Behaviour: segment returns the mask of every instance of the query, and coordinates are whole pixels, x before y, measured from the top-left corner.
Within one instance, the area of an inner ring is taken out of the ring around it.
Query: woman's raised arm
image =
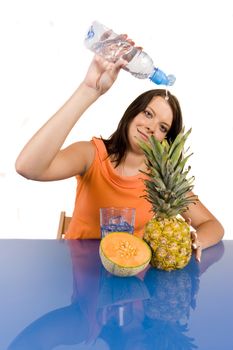
[[[120,70],[127,62],[121,60],[114,64],[108,62],[101,57],[96,55],[93,60],[83,81],[77,89],[64,105],[41,127],[25,146],[17,158],[15,166],[18,173],[27,178],[40,181],[63,179],[75,175],[84,173],[86,169],[93,159],[93,150],[90,142],[78,142],[63,150],[61,148],[69,133],[85,111],[92,104],[112,86],[117,77]]]

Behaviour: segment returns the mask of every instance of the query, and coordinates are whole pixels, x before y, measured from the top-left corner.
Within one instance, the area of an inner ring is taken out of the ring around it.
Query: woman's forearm
[[[90,105],[98,99],[99,95],[98,91],[91,88],[82,83],[70,98],[36,133],[28,142],[20,153],[16,161],[16,171],[25,177],[32,179],[37,179],[37,177],[47,169],[54,158],[61,148],[69,133],[85,111]]]
[[[197,236],[197,240],[200,242],[201,248],[202,249],[204,249],[214,245],[218,243],[223,238],[224,232],[223,226],[222,226],[218,220],[215,219],[211,219],[207,221],[200,224],[196,229]]]

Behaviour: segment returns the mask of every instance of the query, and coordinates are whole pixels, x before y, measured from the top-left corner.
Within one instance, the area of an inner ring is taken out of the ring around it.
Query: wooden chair
[[[64,211],[63,210],[60,214],[59,227],[58,225],[57,235],[57,239],[63,239],[66,231],[71,220],[71,218],[70,216],[66,216],[66,212]]]

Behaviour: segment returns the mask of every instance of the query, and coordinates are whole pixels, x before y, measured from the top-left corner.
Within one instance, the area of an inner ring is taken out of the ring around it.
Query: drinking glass
[[[125,232],[133,234],[134,230],[135,220],[135,208],[129,207],[107,207],[103,208],[100,208],[100,220],[101,236],[102,238],[106,236],[108,234],[112,232]]]

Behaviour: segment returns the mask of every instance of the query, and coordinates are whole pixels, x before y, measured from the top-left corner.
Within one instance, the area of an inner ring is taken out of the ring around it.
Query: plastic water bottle
[[[94,21],[88,30],[85,40],[85,46],[93,52],[102,56],[107,60],[114,63],[120,58],[122,58],[129,62],[123,69],[129,72],[134,76],[140,79],[144,79],[149,78],[153,82],[158,85],[173,85],[176,78],[172,75],[167,75],[161,70],[155,67],[153,61],[147,53],[138,48],[133,46],[125,39],[124,35],[119,35],[113,32],[113,30],[108,28],[102,24],[96,21]]]

